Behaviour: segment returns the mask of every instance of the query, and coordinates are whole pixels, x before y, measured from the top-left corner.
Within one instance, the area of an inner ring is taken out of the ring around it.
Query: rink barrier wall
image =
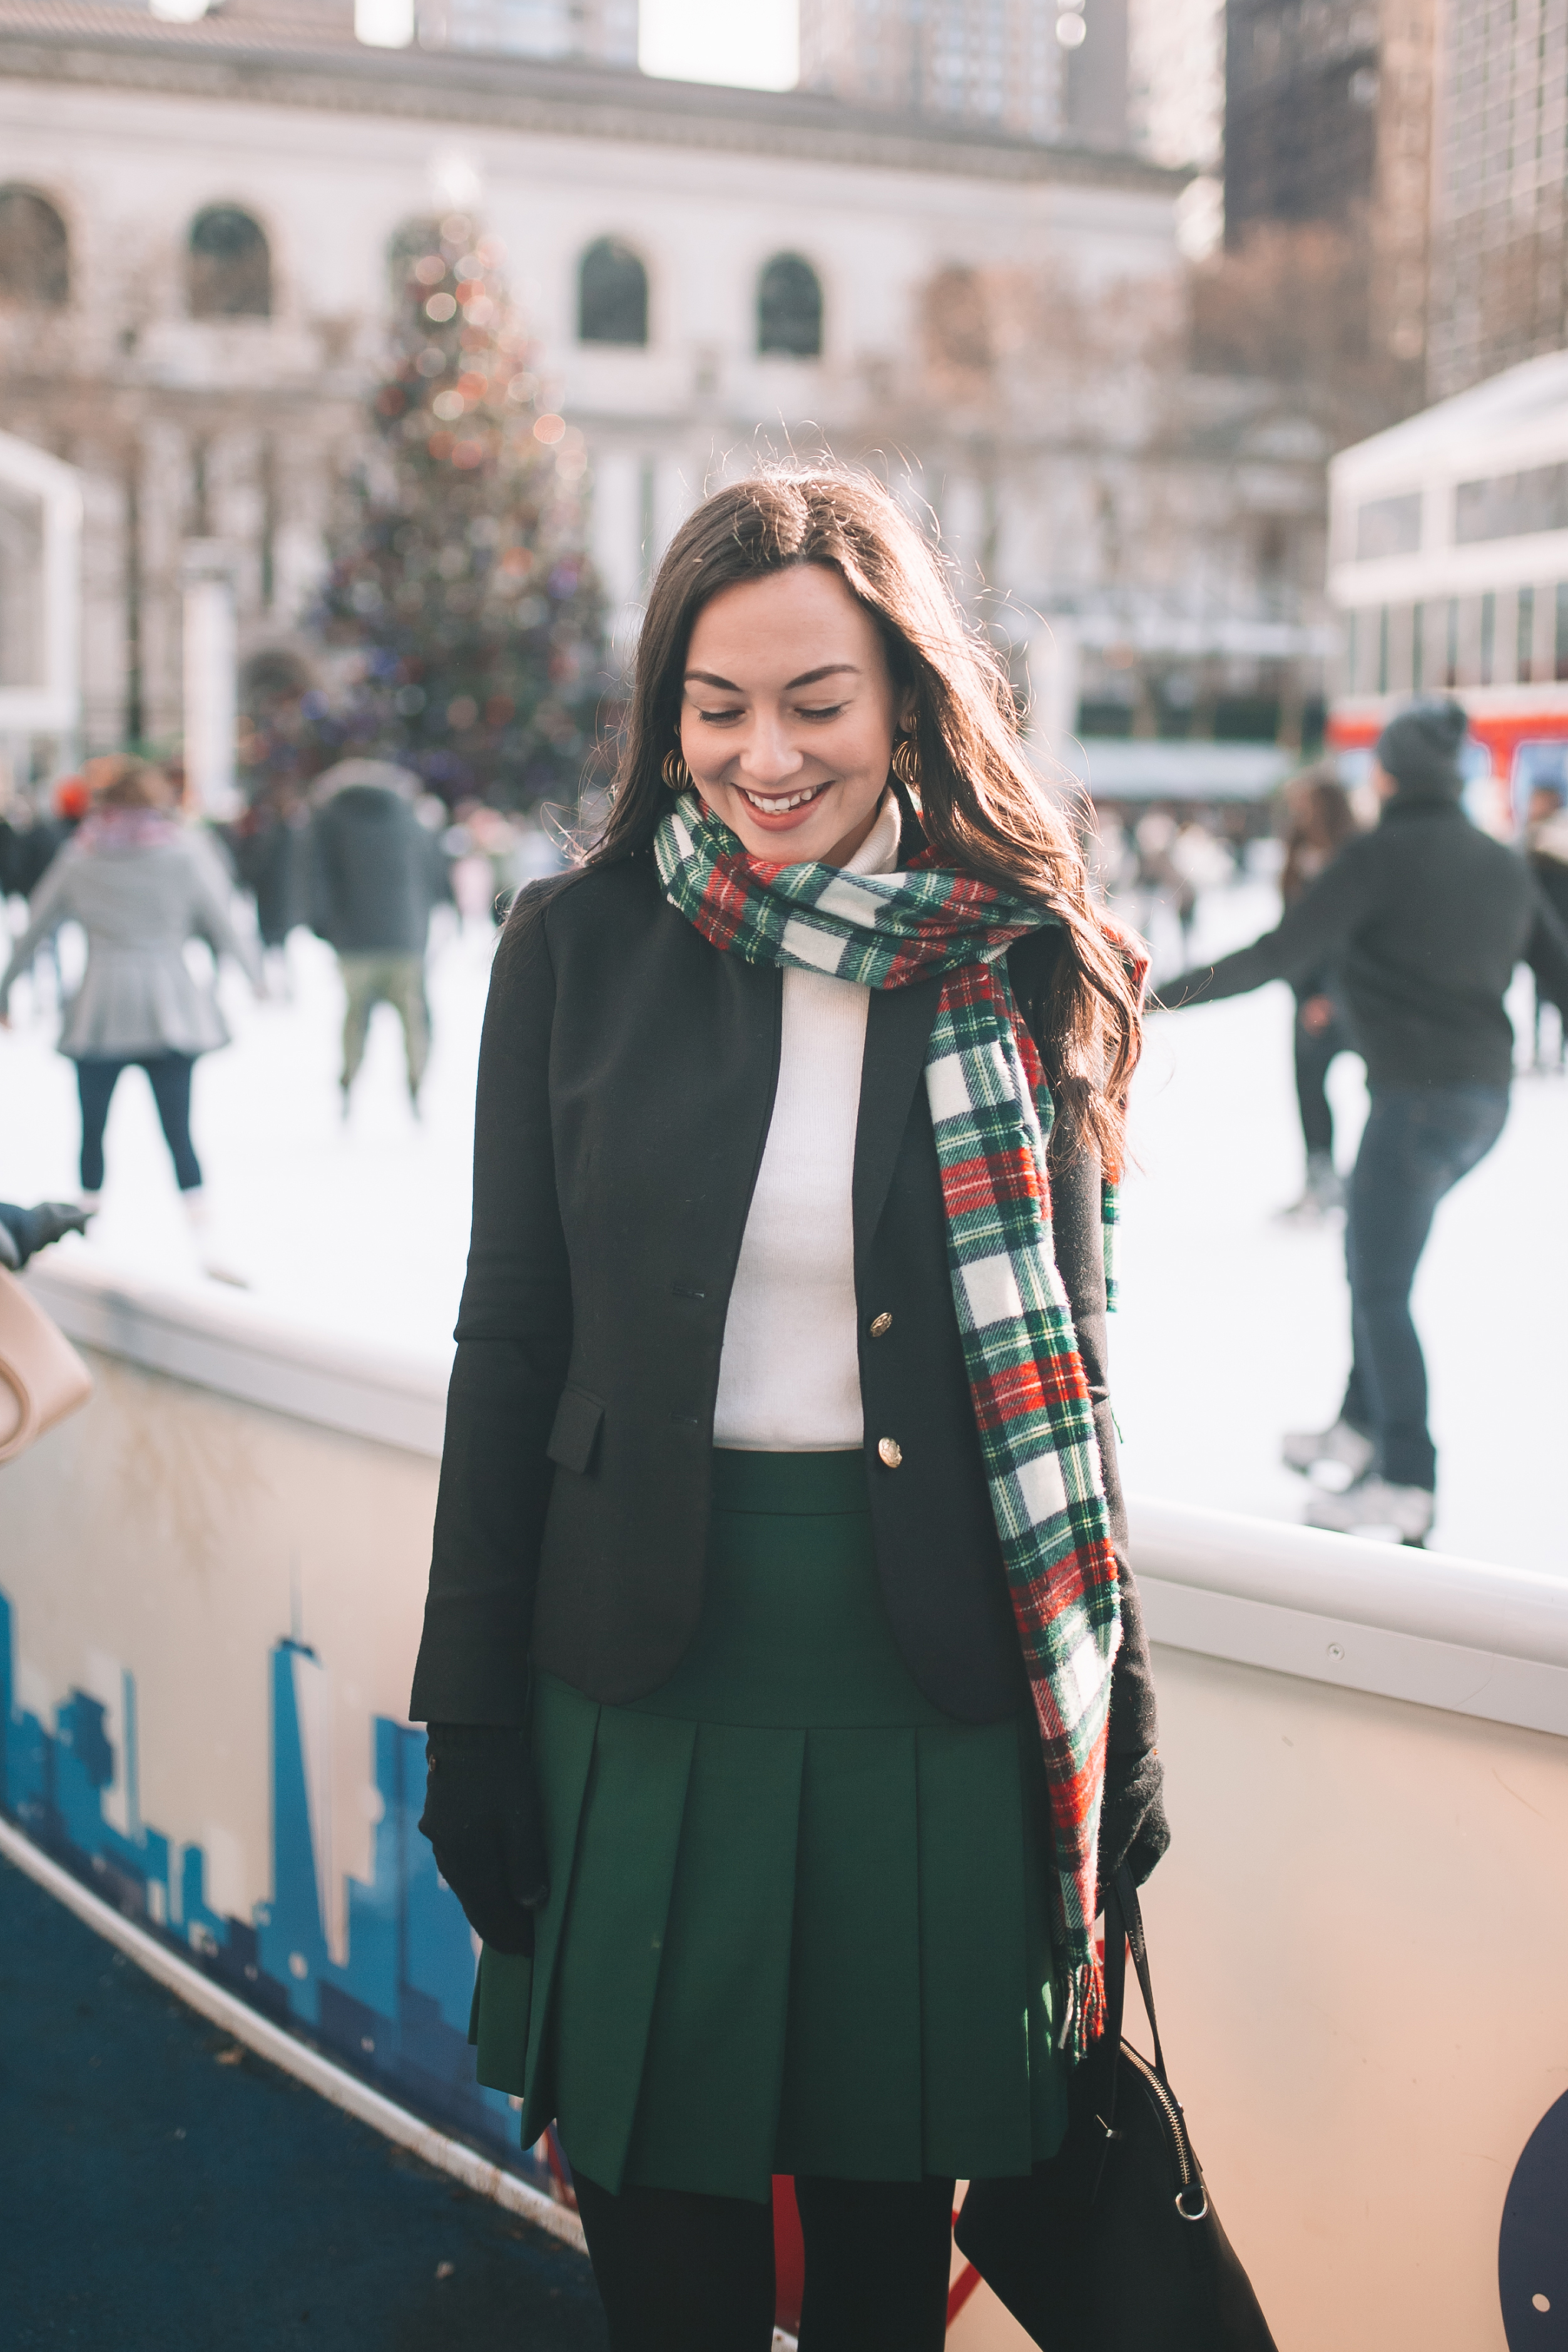
[[[177,1289],[151,1283],[129,1272],[94,1265],[86,1251],[69,1255],[57,1252],[26,1273],[27,1287],[73,1341],[166,1376],[324,1428],[439,1459],[450,1357],[372,1346],[316,1331],[244,1296],[212,1285]]]
[[[1421,2343],[1425,2352],[1521,2352],[1539,2339],[1539,2292],[1568,2301],[1507,2217],[1561,2210],[1568,2182],[1568,1587],[1549,1577],[1149,1501],[1132,1506],[1133,1550],[1152,1633],[1173,1848],[1144,1893],[1169,2055],[1214,2194],[1285,2352]],[[356,2111],[467,2151],[454,2162],[559,2202],[564,2177],[551,2140],[522,2150],[511,2101],[476,2084],[468,2036],[474,1939],[418,1831],[424,1739],[404,1713],[427,1580],[447,1363],[300,1330],[243,1293],[157,1288],[68,1244],[44,1260],[32,1284],[83,1349],[98,1383],[89,1403],[0,1475],[0,1805],[10,1832],[65,1874],[82,1916],[188,1974],[205,2013],[275,2032],[326,2093],[341,2075]],[[1025,2352],[995,2300],[959,2281],[948,2352]]]
[[[1132,1555],[1152,1640],[1175,1648],[1531,1729],[1568,1737],[1568,1578],[1135,1496],[1129,1500]],[[449,1360],[371,1348],[310,1331],[247,1299],[210,1289],[174,1291],[86,1263],[86,1253],[49,1259],[26,1277],[34,1294],[73,1340],[138,1366],[300,1421],[438,1460]]]

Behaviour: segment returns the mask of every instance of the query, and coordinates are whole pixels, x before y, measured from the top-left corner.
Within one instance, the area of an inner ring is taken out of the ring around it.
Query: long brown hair
[[[879,626],[900,703],[911,708],[920,780],[913,814],[940,860],[1048,908],[1062,925],[1068,951],[1058,958],[1045,1013],[1052,1078],[1064,1080],[1063,1121],[1092,1137],[1112,1170],[1122,1160],[1126,1096],[1140,1048],[1140,1005],[1125,958],[1091,903],[1083,859],[1069,824],[1033,775],[1020,745],[1012,691],[992,651],[963,620],[937,556],[883,488],[870,478],[836,471],[773,471],[729,487],[710,497],[678,530],[658,569],[644,620],[610,818],[588,862],[605,865],[647,850],[669,801],[660,768],[678,740],[687,650],[698,613],[723,589],[809,562],[835,571]]]
[[[1287,782],[1284,794],[1286,857],[1280,878],[1281,898],[1287,905],[1292,902],[1362,827],[1351,798],[1331,762],[1323,762],[1302,772]]]

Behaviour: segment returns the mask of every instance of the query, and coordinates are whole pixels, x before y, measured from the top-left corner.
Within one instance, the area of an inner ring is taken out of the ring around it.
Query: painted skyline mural
[[[374,1825],[371,1878],[334,1880],[331,1851],[326,1676],[313,1649],[295,1638],[279,1639],[270,1653],[271,1895],[246,1921],[209,1906],[207,1858],[200,1843],[175,1844],[140,1815],[136,1681],[123,1669],[118,1754],[104,1699],[77,1687],[55,1709],[54,1729],[16,1704],[14,1605],[0,1589],[0,1808],[42,1851],[275,2022],[301,2033],[354,2073],[437,2124],[453,2129],[546,2191],[555,2185],[544,2152],[521,2152],[512,2102],[476,2083],[468,2028],[476,1962],[469,1927],[416,1826],[424,1797],[424,1735],[384,1716],[368,1719],[380,1815]],[[333,1959],[330,1929],[335,1898],[341,1902],[345,1958]],[[123,1827],[105,1810],[111,1790]]]

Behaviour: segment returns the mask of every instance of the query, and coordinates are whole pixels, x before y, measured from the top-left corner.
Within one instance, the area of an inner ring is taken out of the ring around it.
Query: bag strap
[[[1119,1932],[1116,1938],[1115,2000],[1114,2023],[1119,2045],[1125,1993],[1125,1961],[1123,1945],[1130,1949],[1153,2040],[1154,2068],[1163,2084],[1169,2088],[1160,2036],[1144,1930],[1136,1887],[1124,1863],[1116,1871],[1107,1904],[1107,1990],[1109,2010],[1112,1993],[1110,1937],[1112,1906],[1116,1909]]]

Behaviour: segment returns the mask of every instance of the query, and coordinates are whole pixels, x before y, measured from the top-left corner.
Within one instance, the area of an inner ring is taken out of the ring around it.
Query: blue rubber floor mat
[[[163,2352],[203,2346],[244,2352],[605,2352],[607,2332],[585,2261],[574,2252],[430,2168],[239,2045],[148,1977],[23,1874],[0,1861],[0,2341],[7,2347],[92,2347],[92,2352]]]

